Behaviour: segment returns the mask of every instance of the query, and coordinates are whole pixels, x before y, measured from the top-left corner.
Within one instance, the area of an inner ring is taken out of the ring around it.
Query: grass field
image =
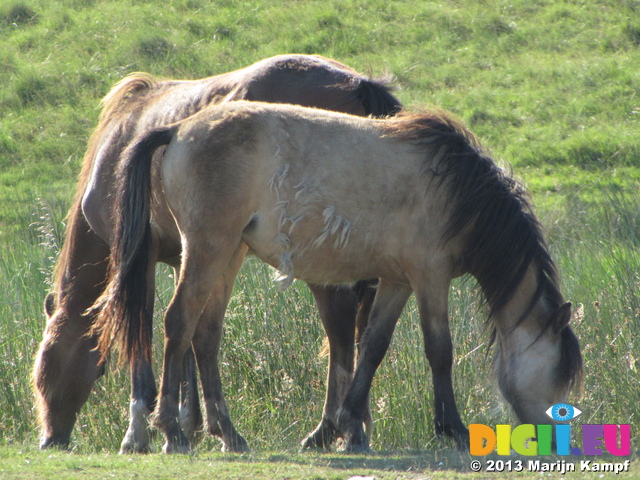
[[[187,480],[203,478],[269,480],[279,479],[336,480],[369,480],[373,477],[377,480],[448,480],[462,478],[473,480],[511,478],[531,478],[535,476],[527,472],[487,472],[469,473],[469,458],[455,451],[413,452],[351,456],[336,454],[276,454],[267,452],[236,455],[209,452],[190,456],[119,456],[97,453],[85,455],[68,454],[56,452],[40,452],[31,448],[19,449],[10,447],[0,451],[0,475],[3,479],[22,480],[47,480],[51,478],[70,480],[129,479],[150,478],[157,480],[181,478]],[[576,462],[578,471],[566,473],[561,479],[602,478],[600,473],[580,471],[580,463]],[[612,476],[624,479],[638,478],[640,474],[640,463],[636,461],[629,466],[628,470]],[[538,472],[537,478],[558,476]],[[612,458],[606,458],[604,462],[612,462]],[[524,465],[528,467],[528,462],[523,458]]]
[[[153,475],[142,467],[174,469],[192,463],[228,466],[230,457],[214,454],[220,443],[204,437],[196,460],[118,459],[103,454],[117,452],[128,418],[128,381],[125,374],[114,370],[98,383],[72,434],[76,455],[42,454],[29,449],[38,443],[30,382],[31,363],[44,327],[43,302],[64,233],[64,222],[88,137],[98,118],[98,102],[116,81],[137,70],[165,77],[197,78],[236,69],[268,56],[283,53],[315,53],[332,57],[366,73],[392,75],[398,96],[410,109],[435,104],[459,115],[499,160],[510,164],[532,193],[563,281],[563,294],[576,306],[575,330],[582,343],[586,374],[583,396],[571,400],[585,412],[577,423],[631,423],[634,460],[637,456],[640,416],[640,100],[640,1],[636,0],[444,0],[440,2],[361,0],[238,1],[170,0],[164,2],[136,0],[27,0],[0,2],[0,332],[0,459],[13,467],[0,466],[2,478],[33,478],[19,468],[27,456],[37,463],[63,469],[60,478],[74,478],[75,472],[123,472],[133,464],[142,477]],[[253,259],[244,267],[230,305],[223,351],[224,385],[236,424],[257,453],[227,477],[247,476],[255,462],[308,468],[293,478],[343,478],[358,471],[319,468],[334,457],[294,456],[298,443],[321,417],[326,359],[318,356],[323,334],[308,289],[299,281],[283,295],[274,289],[271,270]],[[375,380],[372,397],[376,424],[371,446],[378,452],[394,452],[422,471],[438,470],[439,455],[451,456],[450,445],[433,435],[430,372],[422,351],[415,303],[410,302],[401,318],[392,347]],[[455,348],[454,384],[465,423],[515,423],[514,417],[503,403],[491,375],[475,282],[457,280],[450,296],[452,330]],[[166,268],[158,269],[158,326],[173,283]],[[389,471],[374,459],[376,479],[412,475],[402,468]],[[466,478],[468,458],[452,465],[455,475]],[[283,479],[285,469],[270,476]]]

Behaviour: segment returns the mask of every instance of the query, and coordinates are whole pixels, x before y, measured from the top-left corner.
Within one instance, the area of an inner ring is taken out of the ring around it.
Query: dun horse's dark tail
[[[371,115],[375,117],[382,117],[394,115],[398,113],[402,110],[402,105],[398,99],[391,93],[391,89],[388,85],[388,81],[384,79],[367,79],[361,81],[355,91],[355,96],[363,107],[367,115]]]
[[[166,145],[171,141],[174,129],[170,127],[152,130],[126,150],[117,172],[116,199],[114,213],[115,230],[112,239],[108,283],[101,297],[97,300],[92,309],[97,316],[92,333],[98,336],[97,347],[104,359],[113,345],[119,349],[121,362],[126,358],[132,363],[141,358],[151,360],[152,316],[148,302],[148,272],[151,243],[151,166],[154,151],[161,146]]]

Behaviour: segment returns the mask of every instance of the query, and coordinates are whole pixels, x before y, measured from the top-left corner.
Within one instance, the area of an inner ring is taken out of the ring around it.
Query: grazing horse
[[[417,297],[426,355],[431,365],[434,385],[437,431],[450,434],[462,445],[469,440],[457,410],[451,381],[452,345],[448,321],[448,295],[451,279],[468,273],[477,279],[489,308],[489,322],[494,330],[495,366],[501,390],[522,422],[536,424],[550,423],[544,412],[553,404],[564,401],[571,387],[581,382],[582,364],[579,343],[569,325],[572,304],[564,302],[558,286],[556,270],[524,189],[493,162],[461,123],[442,111],[409,114],[378,120],[294,106],[235,102],[216,108],[209,108],[173,126],[154,130],[134,143],[126,153],[118,174],[117,215],[110,280],[101,301],[101,313],[95,324],[99,349],[105,354],[114,343],[133,361],[149,356],[147,328],[143,325],[144,267],[150,246],[152,202],[165,201],[176,222],[182,246],[183,258],[175,293],[166,313],[164,363],[155,424],[166,434],[165,452],[182,452],[190,447],[177,422],[180,370],[185,353],[192,344],[200,370],[208,413],[215,416],[216,400],[206,396],[215,381],[216,335],[223,317],[201,314],[224,306],[247,249],[280,271],[277,280],[284,289],[296,278],[318,285],[341,285],[378,277],[379,281],[354,378],[338,412],[328,420],[347,440],[347,450],[357,452],[370,448],[363,424],[371,383],[389,345],[398,318],[412,291]],[[164,156],[160,160],[152,153],[165,145]]]
[[[112,231],[111,217],[115,170],[121,153],[137,134],[186,118],[210,105],[241,99],[283,103],[293,103],[363,115],[386,116],[400,109],[399,102],[382,83],[367,78],[336,61],[316,56],[284,55],[267,59],[240,70],[195,81],[157,80],[146,74],[136,74],[124,79],[105,97],[99,123],[89,143],[75,199],[69,214],[65,242],[56,267],[54,291],[48,295],[45,304],[48,321],[35,363],[33,380],[42,431],[41,448],[51,445],[67,446],[78,412],[87,399],[95,380],[103,373],[103,364],[95,350],[96,338],[89,335],[96,312],[87,312],[102,292],[106,281]],[[331,416],[339,406],[340,391],[345,390],[353,372],[355,321],[364,322],[375,291],[365,288],[360,305],[353,289],[310,284],[330,343],[330,363],[324,417]],[[139,358],[131,367],[132,387],[129,428],[123,441],[121,452],[143,452],[148,450],[147,417],[154,409],[157,392],[149,358]],[[146,313],[151,321],[154,292],[154,264],[160,261],[179,268],[181,247],[174,221],[166,207],[161,203],[154,205],[152,242],[148,255]],[[202,422],[194,376],[195,370],[192,354],[188,352],[183,374],[189,387],[183,394],[186,430],[192,431]],[[225,419],[225,409],[221,407],[221,418],[209,416],[209,429],[222,437],[226,448],[232,450],[245,450],[246,444]],[[335,436],[329,425],[323,422],[304,442],[306,447],[327,447]]]

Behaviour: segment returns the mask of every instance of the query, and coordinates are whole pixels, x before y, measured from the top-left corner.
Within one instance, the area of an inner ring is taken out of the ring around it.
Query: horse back
[[[286,283],[297,277],[313,283],[341,283],[382,276],[408,282],[397,262],[407,262],[417,242],[422,250],[436,251],[445,224],[442,213],[448,208],[441,192],[428,186],[421,175],[426,156],[423,148],[386,135],[378,122],[370,119],[300,107],[236,102],[219,108],[206,110],[186,120],[181,126],[175,139],[166,151],[162,167],[162,182],[167,200],[184,236],[204,230],[232,238],[234,229],[258,256],[280,270]],[[371,261],[362,262],[363,255]]]
[[[364,116],[368,115],[379,116],[391,115],[401,110],[401,104],[391,93],[387,85],[388,79],[377,80],[366,77],[340,62],[320,56],[298,55],[280,55],[263,60],[229,75],[238,83],[226,99],[292,104]]]
[[[368,79],[340,63],[328,59],[303,55],[283,55],[269,58],[239,70],[194,81],[178,80],[158,80],[146,74],[136,74],[122,81],[105,97],[100,123],[93,137],[94,146],[85,158],[85,172],[80,186],[82,209],[92,228],[105,240],[109,240],[112,230],[109,198],[113,198],[115,170],[122,152],[136,137],[152,129],[176,122],[195,114],[210,105],[236,100],[253,100],[277,103],[288,103],[343,111],[363,115],[370,114],[379,115],[395,113],[399,108],[399,102],[382,83]],[[170,214],[159,209],[155,218],[171,223]]]

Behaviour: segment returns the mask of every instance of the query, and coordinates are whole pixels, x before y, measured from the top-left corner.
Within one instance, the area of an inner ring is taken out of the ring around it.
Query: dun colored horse
[[[284,289],[296,278],[318,285],[343,285],[371,278],[380,278],[355,374],[339,410],[325,420],[346,437],[348,451],[366,451],[369,447],[363,424],[371,383],[389,345],[398,318],[412,291],[417,297],[426,355],[431,365],[435,392],[436,426],[463,444],[469,437],[457,411],[451,379],[452,352],[447,303],[451,279],[468,273],[476,278],[488,303],[495,344],[495,366],[501,390],[523,423],[548,424],[547,408],[565,399],[571,386],[581,382],[582,364],[579,343],[569,325],[572,304],[564,302],[558,286],[556,270],[524,189],[493,162],[466,128],[446,113],[405,114],[382,121],[293,106],[235,102],[204,110],[175,125],[154,130],[137,141],[126,153],[118,174],[117,215],[110,280],[100,301],[101,313],[96,322],[99,349],[105,354],[114,343],[134,362],[149,355],[148,327],[144,325],[145,265],[152,247],[152,202],[166,202],[178,229],[162,233],[181,241],[183,256],[176,290],[165,317],[164,363],[155,424],[166,434],[165,452],[184,452],[190,448],[177,420],[181,364],[191,344],[197,357],[209,418],[219,419],[220,402],[210,393],[219,388],[216,363],[218,335],[233,282],[247,250],[279,270],[278,280]],[[162,160],[152,154],[166,145]]]
[[[115,172],[120,155],[134,137],[154,128],[183,119],[210,105],[241,99],[283,103],[293,103],[363,115],[383,116],[395,113],[399,108],[399,102],[382,83],[368,79],[336,61],[316,56],[288,55],[272,57],[240,70],[196,81],[157,80],[146,74],[131,75],[121,82],[105,97],[99,124],[90,140],[75,198],[69,214],[65,242],[56,267],[55,288],[45,302],[48,321],[35,363],[34,384],[42,430],[41,448],[51,445],[67,446],[78,412],[87,399],[95,380],[103,373],[103,365],[95,351],[96,337],[87,334],[93,329],[94,313],[86,312],[101,294],[106,281],[112,231],[111,216]],[[340,392],[346,388],[353,372],[355,321],[358,308],[358,321],[365,319],[372,301],[373,290],[364,288],[360,307],[353,289],[310,284],[331,346],[325,412],[335,412],[339,405]],[[149,358],[141,357],[132,364],[132,396],[130,410],[130,425],[122,444],[122,452],[134,451],[143,452],[148,450],[147,416],[154,410],[157,392]],[[153,304],[153,275],[155,262],[160,261],[179,268],[181,248],[173,218],[164,204],[158,202],[154,207],[151,245],[148,252],[147,289],[144,315],[151,319]],[[195,385],[192,354],[188,351],[184,375],[190,388],[183,392],[183,426],[190,432],[202,422]],[[228,450],[243,450],[247,445],[226,419],[225,409],[221,407],[220,416],[210,415],[209,424],[212,433],[222,436]],[[326,447],[335,438],[329,425],[322,423],[305,441],[306,447]]]

